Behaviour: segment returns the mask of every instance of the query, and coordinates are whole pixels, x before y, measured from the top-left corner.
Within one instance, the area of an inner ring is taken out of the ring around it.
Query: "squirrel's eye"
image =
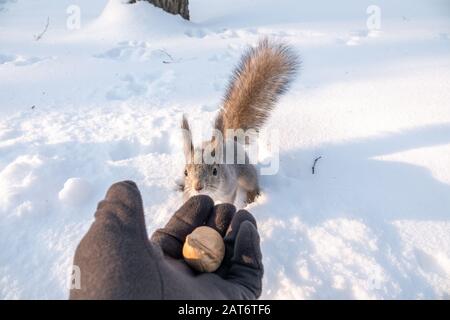
[[[186,170],[184,170],[184,174],[187,178],[188,174],[188,171]]]
[[[215,168],[213,168],[213,172],[212,172],[215,177],[217,174],[217,169]]]

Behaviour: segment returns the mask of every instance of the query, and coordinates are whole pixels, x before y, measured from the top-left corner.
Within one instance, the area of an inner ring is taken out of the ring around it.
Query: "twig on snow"
[[[37,41],[41,39],[46,32],[49,26],[49,23],[50,19],[51,18],[47,17],[47,22],[44,29],[40,34],[36,35],[34,35],[35,40]]]
[[[318,161],[319,160],[323,157],[322,156],[318,156],[320,157],[315,158],[312,168],[312,174],[315,174],[315,168]]]
[[[167,52],[167,51],[163,49],[159,49],[159,51],[160,51],[166,55],[170,60],[163,60],[162,62],[165,64],[175,63],[180,61],[182,59],[176,60]]]

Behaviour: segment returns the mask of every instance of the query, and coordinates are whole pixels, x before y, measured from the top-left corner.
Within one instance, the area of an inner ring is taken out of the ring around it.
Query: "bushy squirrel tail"
[[[245,130],[252,129],[258,130],[263,125],[281,94],[286,92],[296,73],[299,66],[300,62],[298,57],[289,46],[281,43],[274,43],[265,38],[259,42],[257,47],[248,49],[235,70],[228,85],[222,108],[219,112],[215,122],[215,128],[226,134],[226,129],[241,129]]]

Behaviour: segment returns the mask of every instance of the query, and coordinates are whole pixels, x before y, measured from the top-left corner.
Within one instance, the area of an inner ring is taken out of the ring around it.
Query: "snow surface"
[[[326,1],[270,0],[224,1],[190,0],[191,23],[146,4],[124,5],[119,0],[75,1],[81,12],[81,29],[71,30],[67,26],[72,0],[1,0],[0,7],[0,295],[2,299],[65,299],[68,295],[66,280],[76,245],[92,223],[95,206],[111,183],[124,179],[136,180],[143,196],[149,233],[163,225],[183,200],[174,183],[183,167],[178,127],[182,112],[186,112],[196,128],[209,126],[219,106],[231,70],[248,44],[254,44],[264,35],[290,43],[302,56],[303,64],[300,76],[279,104],[267,126],[280,130],[280,173],[262,178],[263,195],[248,208],[258,220],[265,266],[263,298],[328,299],[402,298],[413,299],[450,298],[450,7],[448,1],[376,1],[381,10],[381,31],[369,31],[366,25],[368,1]],[[37,39],[49,17],[49,27],[42,37]],[[313,161],[320,155],[314,176],[311,171]]]

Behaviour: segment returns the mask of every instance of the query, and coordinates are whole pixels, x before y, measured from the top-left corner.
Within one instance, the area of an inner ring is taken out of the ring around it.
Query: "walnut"
[[[217,231],[210,227],[202,226],[197,228],[190,234],[186,238],[183,248],[183,255],[186,263],[196,270],[202,272],[215,272],[219,267],[224,257],[225,251],[225,245],[222,236]]]

